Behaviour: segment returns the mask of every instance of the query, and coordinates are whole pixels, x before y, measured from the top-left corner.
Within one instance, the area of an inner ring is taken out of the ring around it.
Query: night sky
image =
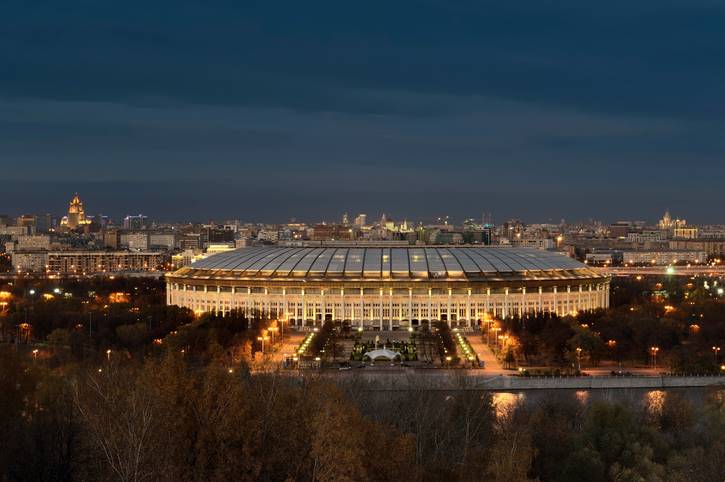
[[[667,207],[673,214],[697,222],[724,222],[725,144],[725,3],[716,1],[422,1],[193,1],[5,0],[0,3],[0,213],[49,212],[61,215],[74,191],[79,191],[89,212],[119,215],[142,212],[157,220],[241,220],[338,219],[343,212],[427,219],[448,213],[456,220],[490,211],[498,223],[513,215],[532,222],[586,219],[658,219]]]

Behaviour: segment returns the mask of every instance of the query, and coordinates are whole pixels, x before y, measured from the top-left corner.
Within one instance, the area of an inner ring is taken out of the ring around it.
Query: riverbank
[[[366,390],[381,391],[397,391],[423,389],[428,390],[485,390],[502,391],[543,390],[641,389],[658,389],[720,386],[725,388],[725,376],[597,376],[575,377],[525,377],[500,375],[490,376],[479,370],[371,370],[355,371],[334,372],[330,371],[310,372],[303,372],[304,376],[316,376],[327,377],[346,382],[360,382]]]

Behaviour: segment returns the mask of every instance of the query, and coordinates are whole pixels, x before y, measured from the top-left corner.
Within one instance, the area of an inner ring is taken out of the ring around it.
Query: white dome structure
[[[527,248],[471,246],[325,246],[317,247],[291,247],[269,246],[243,248],[214,255],[167,275],[167,304],[187,307],[196,312],[226,313],[236,310],[283,320],[291,327],[301,328],[320,327],[327,321],[347,323],[354,327],[378,330],[403,330],[421,326],[432,327],[438,320],[452,327],[477,327],[488,317],[501,318],[538,312],[565,314],[608,307],[610,277],[561,253]]]
[[[363,359],[369,359],[374,362],[382,359],[392,361],[396,359],[402,359],[401,353],[386,349],[384,346],[382,349],[378,349],[367,352],[363,355]]]

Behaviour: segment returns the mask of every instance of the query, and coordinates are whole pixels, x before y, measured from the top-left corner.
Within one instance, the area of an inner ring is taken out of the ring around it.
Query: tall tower
[[[85,217],[85,214],[83,204],[79,197],[78,193],[76,193],[72,199],[69,204],[68,214],[65,220],[65,224],[69,229],[74,229],[82,225],[89,224]]]

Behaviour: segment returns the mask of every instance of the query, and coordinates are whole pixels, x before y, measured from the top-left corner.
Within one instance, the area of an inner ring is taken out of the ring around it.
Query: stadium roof
[[[527,248],[476,247],[469,246],[423,247],[289,247],[267,246],[243,248],[210,256],[176,272],[172,276],[188,276],[194,278],[248,278],[377,279],[470,279],[522,277],[530,279],[564,279],[602,277],[598,272],[579,262],[560,253]]]

